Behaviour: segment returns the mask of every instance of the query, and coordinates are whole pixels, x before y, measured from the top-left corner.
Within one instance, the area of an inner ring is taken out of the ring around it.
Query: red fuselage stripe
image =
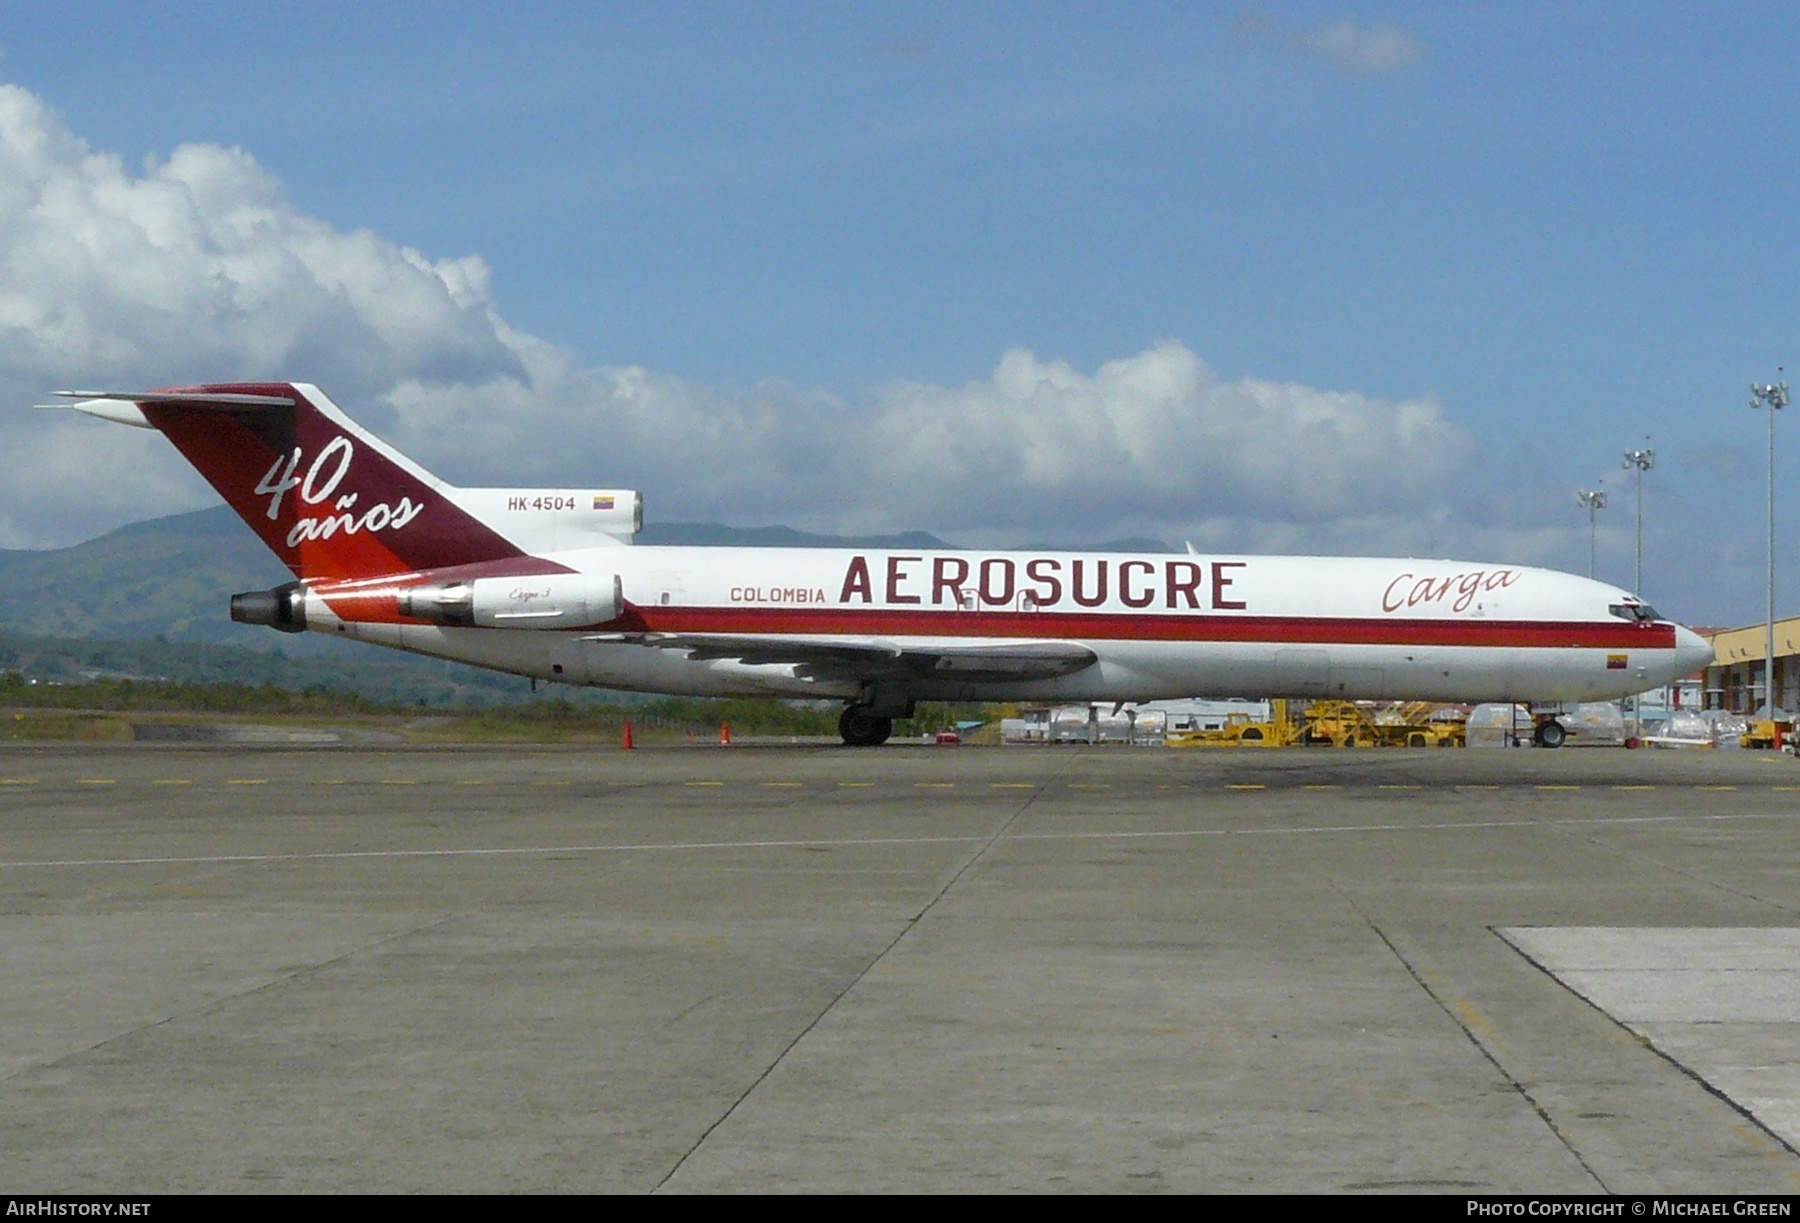
[[[1604,649],[1622,651],[1675,648],[1676,636],[1673,625],[1564,621],[1510,621],[1182,615],[989,611],[975,612],[928,612],[838,608],[739,608],[650,606],[633,608],[628,618],[639,631],[720,634],[1069,639],[1189,642]]]

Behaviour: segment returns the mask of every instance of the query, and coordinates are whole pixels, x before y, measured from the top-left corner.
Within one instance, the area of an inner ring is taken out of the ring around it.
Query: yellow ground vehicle
[[[1374,719],[1378,736],[1377,742],[1382,746],[1431,747],[1461,747],[1466,745],[1466,721],[1459,716],[1447,716],[1458,713],[1454,708],[1445,708],[1434,702],[1409,702],[1382,710]],[[1437,716],[1441,710],[1446,716]]]
[[[1748,729],[1739,738],[1740,747],[1748,749],[1771,749],[1777,747],[1777,735],[1782,743],[1791,740],[1794,732],[1794,723],[1786,720],[1772,720],[1764,718],[1751,719]]]
[[[1269,721],[1254,720],[1247,714],[1230,714],[1222,728],[1173,731],[1164,736],[1164,747],[1276,747],[1291,746],[1301,741],[1302,729],[1290,712],[1290,702],[1278,699],[1271,702],[1272,713]]]
[[[1378,714],[1355,702],[1330,700],[1309,703],[1302,711],[1299,702],[1275,700],[1270,721],[1253,720],[1249,715],[1231,714],[1224,726],[1216,729],[1171,731],[1164,738],[1165,747],[1280,747],[1300,745],[1324,745],[1344,747],[1427,746],[1460,747],[1466,744],[1465,724],[1462,720],[1433,718],[1440,706],[1429,702],[1415,702],[1384,709]]]
[[[1371,713],[1357,704],[1347,701],[1326,700],[1314,702],[1306,709],[1302,741],[1309,744],[1327,744],[1343,747],[1364,747],[1379,745],[1381,733]]]

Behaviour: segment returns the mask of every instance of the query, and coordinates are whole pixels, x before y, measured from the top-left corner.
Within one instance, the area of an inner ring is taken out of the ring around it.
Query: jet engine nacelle
[[[487,578],[417,586],[398,591],[397,609],[401,615],[449,625],[523,629],[558,629],[596,625],[619,618],[624,608],[622,582],[618,575],[561,574]]]

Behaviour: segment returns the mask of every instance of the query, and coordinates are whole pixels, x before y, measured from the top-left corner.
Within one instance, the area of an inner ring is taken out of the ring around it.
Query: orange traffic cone
[[[731,743],[730,730],[728,723],[722,723],[719,742],[721,746],[729,746]]]
[[[624,722],[621,743],[621,748],[625,750],[634,749],[635,745],[634,741],[632,728],[630,720],[626,719]]]

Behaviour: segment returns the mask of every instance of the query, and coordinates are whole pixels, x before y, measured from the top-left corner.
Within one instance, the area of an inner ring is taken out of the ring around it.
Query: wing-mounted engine
[[[399,615],[446,625],[522,629],[565,629],[603,624],[619,618],[624,608],[622,581],[617,575],[559,574],[481,578],[407,587],[396,594]]]
[[[458,507],[529,554],[539,554],[629,543],[642,526],[643,505],[640,493],[630,490],[502,489],[479,488],[446,490]]]

